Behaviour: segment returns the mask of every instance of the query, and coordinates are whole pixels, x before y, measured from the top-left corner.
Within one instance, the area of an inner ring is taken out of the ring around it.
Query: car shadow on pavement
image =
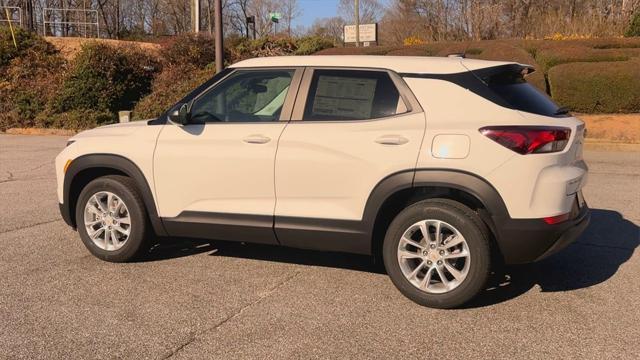
[[[211,256],[216,256],[237,258],[304,265],[337,268],[381,274],[385,274],[384,266],[377,264],[371,256],[332,252],[324,252],[291,248],[281,246],[233,242],[178,238],[162,239],[160,245],[154,248],[150,252],[142,261],[157,261],[194,255],[206,252]]]
[[[592,208],[590,225],[577,241],[559,253],[537,263],[515,266],[507,266],[497,271],[492,277],[486,290],[464,308],[472,308],[490,306],[513,299],[527,292],[538,284],[542,292],[561,292],[585,288],[599,284],[611,278],[631,256],[640,243],[640,227],[625,219],[619,212]],[[227,257],[314,266],[338,268],[381,274],[386,274],[380,260],[375,262],[373,257],[353,254],[313,251],[266,245],[191,239],[177,239],[171,238],[154,248],[143,261],[158,261],[206,253],[212,256]]]
[[[538,285],[542,292],[561,292],[587,288],[602,283],[613,277],[623,263],[629,260],[636,248],[640,243],[640,228],[632,222],[625,219],[619,212],[601,209],[591,209],[591,223],[577,241],[559,253],[537,263],[514,266],[506,266],[495,274],[492,278],[487,289],[478,297],[465,307],[470,308],[488,306],[510,300],[523,294]]]

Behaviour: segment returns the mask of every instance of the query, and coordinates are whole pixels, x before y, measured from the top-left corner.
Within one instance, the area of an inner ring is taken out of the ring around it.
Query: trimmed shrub
[[[250,58],[270,56],[280,56],[293,55],[297,48],[293,39],[287,38],[265,37],[255,40],[243,39],[237,42],[233,47],[229,49],[230,55],[228,58],[231,63],[245,59]]]
[[[38,92],[37,89],[20,89],[14,98],[17,114],[23,121],[30,122],[40,113],[45,110],[47,101],[46,97],[42,97]]]
[[[555,66],[568,63],[579,62],[603,62],[626,61],[630,59],[630,56],[624,53],[624,50],[610,49],[596,50],[580,46],[571,46],[560,49],[555,49],[551,50],[545,49],[538,50],[536,58],[537,61],[545,72]]]
[[[20,116],[19,116],[15,110],[9,110],[3,111],[0,115],[0,131],[5,131],[8,129],[16,127],[24,127],[24,123]]]
[[[419,46],[408,46],[395,49],[388,52],[384,55],[395,56],[433,56],[436,52],[431,45],[421,45]]]
[[[483,53],[483,49],[477,48],[470,48],[465,51],[466,56],[467,55],[479,55]]]
[[[625,33],[625,37],[635,37],[640,36],[640,11],[636,11],[636,12],[633,16],[628,28],[627,29]]]
[[[66,78],[58,95],[52,105],[53,113],[62,113],[73,110],[90,110],[98,112],[110,112],[114,113],[120,110],[132,109],[135,103],[143,96],[149,93],[151,89],[151,84],[158,67],[158,62],[153,58],[136,47],[115,47],[103,43],[94,42],[84,45],[74,62],[71,72]]]
[[[33,34],[19,30],[20,38],[24,40],[19,46],[19,50],[4,58],[9,59],[0,70],[0,130],[5,130],[12,127],[26,127],[33,126],[35,117],[44,110],[59,88],[66,70],[66,62],[56,50],[43,39]],[[6,42],[10,42],[10,49],[16,50],[10,37],[0,38],[0,48],[5,48]]]
[[[113,113],[82,109],[78,110],[73,110],[59,114],[52,114],[45,112],[39,114],[35,119],[35,127],[52,128],[57,128],[75,130],[82,130],[91,128],[116,122],[116,117]]]
[[[170,42],[161,48],[160,55],[167,66],[192,66],[198,68],[204,68],[208,65],[215,62],[215,45],[214,40],[210,35],[203,33],[198,34],[185,34],[177,36]]]
[[[334,46],[333,42],[329,39],[318,36],[308,36],[294,40],[297,48],[294,53],[296,55],[310,55],[317,52]]]
[[[560,65],[551,69],[549,73],[551,92],[554,100],[576,112],[593,113],[640,112],[640,60],[622,62],[578,63]]]
[[[9,28],[4,26],[0,28],[0,68],[7,66],[12,59],[23,56],[26,52],[30,51],[45,55],[52,55],[57,54],[58,51],[52,45],[36,34],[19,28],[14,28],[16,40],[17,48],[14,45],[13,39]]]
[[[185,67],[170,67],[165,68],[163,72],[155,79],[151,94],[143,98],[135,107],[132,114],[134,120],[139,120],[155,118],[162,114],[188,93],[215,75],[215,67],[211,66],[205,69],[200,69]]]
[[[351,46],[349,47],[341,47],[329,48],[318,52],[316,55],[385,55],[391,51],[399,49],[403,49],[403,47],[391,46],[362,47],[355,47]]]

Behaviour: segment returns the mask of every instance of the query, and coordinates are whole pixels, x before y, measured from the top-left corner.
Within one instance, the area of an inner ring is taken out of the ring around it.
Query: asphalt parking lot
[[[592,173],[584,194],[593,211],[592,222],[584,235],[564,252],[537,264],[508,268],[479,299],[464,309],[444,311],[419,307],[401,295],[386,276],[367,257],[218,242],[197,242],[179,239],[155,248],[144,263],[110,264],[92,257],[75,234],[58,216],[53,159],[67,141],[64,137],[0,135],[0,358],[317,358],[588,358],[640,359],[640,250],[640,153],[608,152],[585,152]]]

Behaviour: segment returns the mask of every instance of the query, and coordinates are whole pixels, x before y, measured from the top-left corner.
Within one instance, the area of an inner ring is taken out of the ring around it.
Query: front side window
[[[291,70],[240,70],[235,72],[216,86],[195,100],[191,108],[191,122],[196,123],[219,122],[263,122],[278,121],[295,71]]]
[[[303,120],[318,121],[363,120],[380,118],[398,114],[408,111],[395,85],[387,72],[379,71],[353,70],[315,70],[313,75],[305,108]]]

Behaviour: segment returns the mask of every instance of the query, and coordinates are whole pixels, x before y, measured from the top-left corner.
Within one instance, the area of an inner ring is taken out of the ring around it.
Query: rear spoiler
[[[523,77],[528,75],[536,70],[530,65],[515,63],[509,63],[500,65],[487,67],[474,70],[469,70],[457,73],[438,74],[422,73],[398,73],[402,78],[413,78],[441,80],[453,83],[477,94],[501,106],[509,108],[511,106],[505,100],[489,89],[488,85],[491,78],[496,75],[503,73],[521,74]]]
[[[526,64],[518,64],[520,67],[521,68],[520,73],[524,76],[526,76],[531,74],[536,71],[534,67],[530,65]]]

